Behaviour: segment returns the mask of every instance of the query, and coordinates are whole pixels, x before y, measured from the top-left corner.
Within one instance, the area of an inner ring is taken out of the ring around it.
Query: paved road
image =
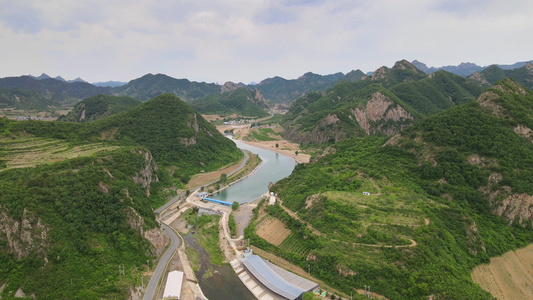
[[[170,227],[165,224],[161,223],[161,225],[171,240],[171,244],[164,254],[161,257],[147,286],[146,291],[143,297],[143,300],[151,300],[155,298],[155,294],[157,289],[157,285],[164,272],[169,261],[178,247],[180,243],[180,239],[176,234]],[[155,211],[158,214],[173,204],[186,195],[186,193],[184,192],[179,195],[175,197]],[[235,170],[229,173],[228,172],[228,177],[234,174],[242,169],[246,164],[249,158],[248,152],[243,151],[245,158],[239,167]],[[217,180],[210,183],[206,184],[206,186],[217,182]],[[202,187],[197,187],[192,189],[194,191]]]
[[[178,237],[170,227],[165,224],[161,223],[162,228],[169,236],[171,240],[171,244],[170,246],[161,257],[161,258],[155,269],[153,274],[147,286],[146,291],[144,295],[143,300],[150,300],[154,298],[157,289],[157,285],[166,268],[167,263],[173,255],[180,243],[180,241]]]
[[[185,197],[186,193],[184,192],[175,197],[165,204],[159,208],[155,210],[156,213],[160,213],[183,197]],[[249,155],[247,151],[240,150],[244,153],[245,157],[245,158],[239,167],[235,170],[227,174],[228,177],[231,176],[244,168],[249,158]],[[206,184],[203,186],[207,186],[215,183],[219,180],[218,179],[214,181]],[[201,186],[190,189],[194,191],[198,189],[202,187]]]

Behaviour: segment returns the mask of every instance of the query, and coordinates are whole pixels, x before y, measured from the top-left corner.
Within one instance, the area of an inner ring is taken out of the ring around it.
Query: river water
[[[239,141],[234,141],[239,149],[247,150],[261,157],[262,163],[253,174],[234,184],[226,189],[212,195],[210,198],[223,201],[230,202],[236,201],[240,203],[249,202],[260,197],[268,190],[268,186],[270,182],[274,183],[290,175],[294,169],[297,161],[287,156],[268,150],[249,145]]]
[[[274,183],[290,175],[295,167],[296,163],[292,158],[275,152],[252,146],[239,141],[234,141],[240,149],[247,150],[261,157],[262,163],[254,173],[224,190],[211,196],[210,198],[231,202],[235,201],[242,203],[251,201],[263,195],[268,189],[268,185],[271,181]],[[210,263],[208,255],[202,247],[198,245],[190,233],[185,238],[188,245],[193,247],[199,251],[199,257],[200,269],[196,274],[201,288],[206,297],[211,300],[222,299],[236,299],[251,300],[255,298],[244,285],[229,265],[219,266]],[[213,275],[208,278],[202,278],[209,265],[213,271]]]

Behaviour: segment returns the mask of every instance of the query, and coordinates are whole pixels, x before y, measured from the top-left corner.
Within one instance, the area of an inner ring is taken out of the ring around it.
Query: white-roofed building
[[[179,300],[180,298],[182,286],[183,281],[184,273],[180,271],[171,271],[168,275],[163,295],[163,300]]]

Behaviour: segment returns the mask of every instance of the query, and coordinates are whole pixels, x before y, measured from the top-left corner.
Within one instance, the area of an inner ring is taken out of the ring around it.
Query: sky
[[[527,0],[328,0],[281,0],[277,1],[257,0],[148,0],[0,0],[0,77],[45,74],[71,79],[78,77],[90,82],[114,80],[126,82],[149,73],[162,73],[173,77],[199,81],[223,83],[227,81],[247,83],[277,76],[289,79],[297,78],[307,72],[320,74],[345,73],[357,69],[368,72],[383,66],[391,67],[401,59],[418,60],[434,67],[470,62],[483,66],[494,64],[509,64],[533,59],[533,1]]]

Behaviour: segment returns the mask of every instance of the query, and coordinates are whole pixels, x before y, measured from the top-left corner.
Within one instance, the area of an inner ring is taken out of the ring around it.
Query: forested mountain
[[[480,72],[476,72],[467,78],[478,81],[481,85],[486,87],[491,85],[500,80],[507,78],[512,78],[529,89],[533,89],[533,64],[529,62],[523,66],[519,68],[513,69],[503,69],[497,65],[493,65],[487,68]]]
[[[119,114],[87,123],[25,121],[12,121],[0,117],[0,141],[2,152],[0,159],[0,271],[1,299],[12,299],[18,290],[38,299],[126,299],[135,294],[148,260],[152,262],[166,247],[169,238],[156,225],[153,210],[165,202],[173,186],[182,188],[190,175],[205,170],[212,170],[239,159],[242,155],[233,142],[225,138],[210,124],[180,99],[170,94],[163,94]]]
[[[342,80],[353,82],[356,82],[360,80],[364,77],[366,77],[366,74],[360,70],[358,68],[357,70],[353,70],[348,73],[344,76]]]
[[[227,92],[194,99],[189,102],[190,106],[200,113],[203,114],[236,114],[251,117],[263,117],[268,115],[267,111],[268,107],[267,102],[263,96],[258,90],[252,91],[242,87]]]
[[[113,93],[131,97],[139,100],[144,101],[157,96],[163,93],[171,93],[181,98],[186,101],[196,98],[203,97],[221,92],[221,86],[213,83],[198,82],[190,81],[186,79],[176,79],[163,74],[148,74],[136,79],[132,80],[125,85],[113,88]]]
[[[359,90],[357,85],[349,82],[341,82],[323,95],[319,93],[310,93],[296,100],[292,105],[290,110],[283,118],[283,125],[285,129],[285,138],[304,144],[315,143],[336,142],[353,136],[376,135],[389,135],[397,133],[402,129],[413,124],[413,120],[420,119],[422,116],[389,91],[378,84],[371,84]]]
[[[316,91],[323,91],[337,83],[343,78],[344,74],[338,73],[327,75],[320,75],[309,72],[296,79],[288,80],[277,76],[275,77],[262,80],[259,84],[251,86],[252,89],[257,89],[263,94],[265,98],[273,103],[288,103],[297,98],[300,97],[306,93]]]
[[[60,116],[56,121],[79,122],[85,122],[92,121],[107,117],[111,115],[119,113],[132,107],[140,104],[141,102],[132,98],[124,96],[100,95],[102,94],[84,99],[76,104],[72,110],[68,114]]]
[[[58,107],[65,105],[71,105],[77,101],[77,100],[64,94],[50,91],[46,93],[41,93],[37,91],[18,88],[8,88],[0,87],[0,108],[10,108],[22,110],[34,110],[47,111],[51,108]]]
[[[32,90],[37,92],[44,96],[50,96],[50,94],[63,94],[69,97],[80,99],[93,96],[97,94],[108,94],[111,92],[111,88],[107,87],[97,87],[85,82],[71,82],[71,83],[51,78],[41,79],[40,80],[32,78],[28,76],[22,76],[18,77],[12,77],[0,78],[0,87],[9,88],[18,88],[26,90]]]
[[[392,135],[409,126],[415,121],[448,108],[474,100],[483,90],[474,82],[453,74],[443,71],[428,75],[417,69],[406,60],[397,62],[392,68],[381,67],[370,76],[366,76],[356,82],[343,81],[324,93],[310,93],[294,101],[288,113],[284,116],[283,125],[286,130],[285,137],[293,141],[306,144],[313,143],[335,142],[349,137],[369,135]]]
[[[312,163],[299,165],[290,177],[281,181],[271,189],[279,195],[284,206],[297,213],[297,219],[278,204],[265,208],[270,215],[280,219],[290,231],[291,243],[284,241],[277,247],[257,235],[254,222],[245,232],[253,245],[288,259],[304,268],[308,267],[312,274],[348,294],[364,285],[371,286],[373,291],[390,299],[494,299],[491,295],[472,282],[470,271],[474,266],[488,262],[489,258],[529,244],[533,238],[531,227],[533,219],[528,207],[533,195],[533,136],[533,93],[512,80],[505,80],[483,93],[476,101],[450,108],[427,118],[389,138],[369,137],[347,139],[332,145],[321,156],[315,157]]]

